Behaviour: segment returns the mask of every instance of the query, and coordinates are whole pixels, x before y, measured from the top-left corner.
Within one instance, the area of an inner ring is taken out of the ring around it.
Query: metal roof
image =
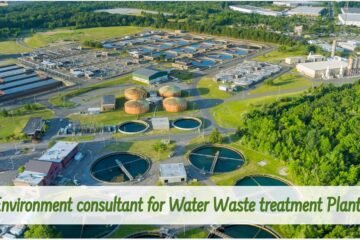
[[[61,85],[61,82],[51,79],[47,79],[49,80],[44,80],[36,82],[31,84],[20,86],[15,88],[11,88],[3,91],[5,93],[2,95],[7,95],[23,92],[25,96],[27,94],[31,94],[31,89],[32,90],[35,90],[42,87],[49,86]],[[26,92],[24,91],[29,90],[30,92]],[[0,95],[1,97],[1,93]]]
[[[343,13],[352,14],[360,14],[360,8],[341,8],[341,10]]]
[[[186,172],[185,167],[183,163],[171,163],[167,164],[160,164],[159,167],[160,177],[186,177]]]
[[[153,129],[158,130],[165,129],[169,129],[170,127],[169,118],[167,117],[163,117],[159,118],[152,118],[151,121]]]
[[[162,71],[160,71],[155,69],[149,68],[141,68],[133,72],[133,74],[139,75],[147,77],[149,77],[153,76],[153,75],[158,73]]]
[[[72,142],[58,141],[55,145],[46,151],[39,159],[41,161],[46,161],[58,163],[62,162],[78,145],[78,143],[76,142]]]
[[[24,85],[31,84],[36,82],[45,80],[46,79],[42,79],[36,76],[34,77],[23,79],[16,81],[10,82],[6,82],[2,84],[0,84],[0,90],[4,90],[12,88],[19,87]]]
[[[0,73],[8,71],[17,69],[22,68],[16,65],[6,65],[8,66],[4,66],[0,67]]]
[[[22,182],[24,182],[31,186],[35,186],[39,184],[44,178],[47,174],[36,172],[28,171],[24,171],[24,172],[20,174],[16,177],[15,181]]]
[[[341,65],[344,69],[347,67],[348,63],[341,61],[335,60],[331,60],[329,61],[313,62],[303,63],[297,64],[308,69],[316,71],[321,70],[326,70],[327,68],[332,69],[337,69],[341,67]]]
[[[25,73],[23,74],[10,77],[3,78],[3,82],[6,83],[19,80],[32,77],[37,76],[37,74],[36,73],[28,74]],[[1,83],[1,79],[0,81]]]
[[[314,15],[319,15],[324,9],[324,7],[315,7],[299,6],[301,7],[297,7],[287,12],[287,13],[291,15],[295,14]]]
[[[30,160],[30,161],[26,163],[25,168],[28,171],[37,172],[41,173],[48,174],[50,170],[53,163],[51,162],[40,161],[34,160]]]
[[[33,117],[35,118],[30,118],[27,123],[22,132],[27,134],[28,135],[34,135],[37,133],[35,132],[41,131],[42,127],[43,127],[44,123],[43,119],[40,117]]]
[[[114,104],[116,103],[116,99],[114,95],[104,95],[102,98],[101,104],[107,105],[110,104]]]

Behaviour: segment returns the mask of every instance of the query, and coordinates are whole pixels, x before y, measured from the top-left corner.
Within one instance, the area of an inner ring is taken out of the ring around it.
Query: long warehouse
[[[24,69],[23,67],[15,65],[8,65],[0,67],[0,101],[11,100],[15,99],[15,98],[37,93],[42,91],[46,91],[57,87],[62,85],[61,81],[57,81],[48,77],[41,77],[30,69],[31,70]]]

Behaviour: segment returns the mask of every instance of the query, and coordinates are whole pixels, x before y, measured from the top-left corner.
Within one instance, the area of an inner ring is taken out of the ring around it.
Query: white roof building
[[[228,7],[231,8],[229,9],[236,11],[249,14],[258,14],[268,16],[282,16],[283,14],[284,13],[270,10],[263,8],[247,5],[233,5]]]
[[[187,180],[187,176],[184,164],[182,163],[170,163],[168,164],[161,164],[159,165],[160,179],[163,183],[177,183],[186,182]]]
[[[331,60],[327,61],[315,62],[310,62],[297,64],[296,69],[301,73],[309,77],[314,78],[324,78],[328,79],[331,78],[336,77],[341,74],[343,74],[348,65],[348,63],[343,61],[337,60]]]
[[[287,14],[288,15],[298,15],[307,16],[316,17],[321,15],[325,8],[323,7],[314,7],[300,6],[288,11]]]
[[[346,25],[355,26],[360,27],[360,14],[356,15],[357,14],[340,14],[339,13],[338,18],[341,24]]]
[[[37,186],[42,185],[42,183],[47,174],[43,173],[36,172],[30,171],[25,171],[21,173],[13,180],[15,186]]]
[[[78,147],[78,143],[76,142],[72,142],[58,141],[58,142],[44,153],[38,160],[42,161],[46,161],[58,163],[62,162],[65,158],[66,158]]]
[[[168,117],[160,117],[162,118],[158,117],[160,118],[152,118],[151,120],[152,126],[154,130],[168,130],[170,128],[170,124],[169,119]]]

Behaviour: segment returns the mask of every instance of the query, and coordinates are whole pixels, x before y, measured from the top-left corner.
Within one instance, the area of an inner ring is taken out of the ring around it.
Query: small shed
[[[170,129],[170,125],[169,118],[165,117],[160,117],[162,118],[158,117],[160,118],[152,118],[151,120],[152,126],[154,130],[168,130]]]
[[[114,95],[104,95],[101,100],[101,110],[102,112],[110,110],[115,110],[116,106],[116,99]]]
[[[187,180],[187,176],[184,164],[182,163],[171,163],[167,164],[161,164],[159,165],[160,179],[164,184],[171,183],[179,183],[186,182]]]

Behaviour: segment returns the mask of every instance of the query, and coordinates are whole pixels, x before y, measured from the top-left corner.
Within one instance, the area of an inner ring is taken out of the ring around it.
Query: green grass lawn
[[[209,78],[204,77],[199,81],[197,86],[198,90],[203,98],[220,99],[224,99],[230,97],[231,95],[230,93],[222,91],[218,89],[219,85],[218,83]]]
[[[30,49],[26,48],[23,47],[19,45],[14,41],[0,41],[0,55],[5,54],[3,55],[12,54],[26,53],[31,51]]]
[[[208,231],[205,230],[200,228],[196,228],[188,230],[187,230],[176,235],[177,238],[207,238],[208,234],[209,235]]]
[[[132,152],[148,157],[153,161],[159,161],[167,159],[169,154],[173,151],[175,145],[174,143],[170,143],[167,148],[168,149],[163,152],[159,152],[155,151],[153,147],[154,145],[155,144],[160,142],[160,140],[143,140],[145,141],[125,142],[119,142],[111,144],[107,146],[102,150],[105,151],[111,151],[118,152],[127,151]]]
[[[48,119],[53,117],[53,112],[43,107],[43,106],[39,105],[37,110],[31,110],[27,111],[24,107],[19,108],[14,110],[14,112],[18,112],[12,117],[12,116],[3,117],[5,116],[0,116],[0,142],[7,142],[19,140],[22,136],[21,137],[21,133],[27,122],[31,117],[41,117],[44,119]]]
[[[148,225],[120,225],[116,231],[110,236],[108,237],[113,238],[123,238],[135,233],[147,231],[153,231],[157,229],[159,229],[159,227]]]
[[[273,92],[277,92],[282,90],[286,90],[299,88],[304,87],[311,87],[311,81],[307,78],[298,73],[297,73],[295,69],[294,68],[293,70],[275,78],[272,85],[267,85],[266,83],[262,83],[259,87],[257,87],[253,90],[250,91],[250,94],[259,94]]]
[[[57,107],[70,108],[75,106],[75,103],[68,100],[71,98],[85,93],[103,88],[111,87],[114,86],[126,83],[131,82],[131,75],[127,75],[115,79],[109,80],[105,80],[99,83],[86,87],[80,88],[81,89],[72,90],[63,94],[55,95],[57,96],[52,97],[49,101],[53,106]]]
[[[25,39],[25,43],[29,46],[35,48],[43,47],[51,43],[59,41],[79,41],[81,42],[87,40],[101,40],[133,34],[143,31],[144,29],[139,27],[129,26],[121,26],[119,27],[105,27],[91,28],[71,30],[72,29],[59,29],[52,31],[37,33],[30,37]]]
[[[306,52],[303,50],[305,49],[297,49],[295,50],[291,50],[283,52],[281,51],[275,50],[271,52],[265,54],[252,59],[252,60],[265,62],[276,63],[284,62],[284,60],[286,57],[297,56],[302,56],[306,55]]]
[[[226,102],[215,107],[210,110],[215,120],[220,126],[224,127],[235,128],[240,125],[240,121],[243,115],[253,109],[263,104],[270,103],[282,97],[297,95],[302,92],[293,92],[295,93],[283,94],[278,95],[256,98],[252,98],[244,100]]]

